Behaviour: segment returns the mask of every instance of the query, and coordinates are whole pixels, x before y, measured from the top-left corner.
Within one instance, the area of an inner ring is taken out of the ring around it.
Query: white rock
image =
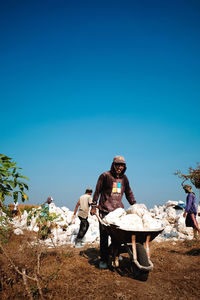
[[[184,201],[179,200],[178,203],[179,204],[184,204]]]
[[[120,227],[120,228],[124,230],[139,231],[143,230],[143,223],[141,218],[136,214],[126,214],[128,215],[123,215],[122,217],[115,221],[115,224]]]
[[[61,207],[61,210],[67,215],[70,211],[67,207]]]
[[[185,218],[183,218],[183,211],[178,214],[174,208],[179,202],[170,200],[165,205],[161,206],[155,205],[153,209],[148,210],[144,204],[136,204],[128,208],[127,212],[121,208],[117,209],[109,214],[104,218],[108,224],[115,224],[124,230],[139,231],[144,230],[144,231],[161,229],[159,228],[164,226],[164,231],[156,237],[155,241],[186,239],[193,239],[193,229],[185,227]],[[80,221],[78,217],[76,216],[74,224],[70,225],[73,212],[66,207],[58,208],[53,202],[50,206],[50,212],[60,216],[53,222],[57,224],[57,229],[52,229],[52,239],[46,239],[40,243],[45,243],[48,247],[53,247],[52,240],[55,245],[65,245],[66,243],[73,244],[79,230]],[[33,216],[29,221],[29,226],[27,226],[27,220],[28,214],[25,210],[21,218],[22,219],[16,217],[11,221],[16,231],[26,229],[37,232],[39,229],[37,225],[37,219],[41,209],[35,209],[36,216]],[[84,243],[94,243],[99,242],[99,223],[96,217],[89,215],[88,220],[89,224],[89,228],[83,240]],[[200,224],[200,217],[196,217],[199,224]],[[63,226],[66,226],[66,231],[63,231]]]
[[[131,206],[126,210],[127,215],[128,214],[137,214],[140,218],[144,217],[142,216],[148,212],[147,207],[143,204],[135,204]]]
[[[168,207],[172,207],[178,205],[178,201],[174,201],[170,200],[166,202],[165,206]]]
[[[172,207],[168,206],[166,209],[167,216],[166,217],[167,219],[170,223],[174,223],[176,218],[176,210]]]
[[[19,235],[23,235],[23,231],[19,228],[17,228],[14,230],[14,234]]]
[[[180,214],[180,216],[177,221],[177,228],[178,232],[179,232],[186,235],[192,235],[193,233],[193,229],[190,227],[186,227],[185,224],[185,219],[182,214],[181,216]]]
[[[126,215],[126,211],[122,208],[117,208],[117,209],[111,212],[104,217],[103,220],[106,224],[117,224],[115,223],[116,221],[116,220],[124,215]]]
[[[151,218],[153,217],[149,214],[151,213],[146,213],[143,217],[142,222],[143,220],[143,225],[144,229],[149,230],[155,230],[153,229],[157,230],[161,228],[162,226],[163,228],[163,225],[161,221],[157,219]]]

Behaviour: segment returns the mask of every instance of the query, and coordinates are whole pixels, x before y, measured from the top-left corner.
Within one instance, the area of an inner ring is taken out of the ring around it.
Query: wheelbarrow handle
[[[97,218],[99,222],[100,223],[105,226],[109,226],[109,224],[107,224],[102,220],[98,214],[99,213],[95,213],[95,215]]]
[[[137,259],[134,259],[133,261],[135,264],[139,269],[148,271],[152,270],[154,266],[150,259],[148,259],[149,265],[150,266],[143,266],[139,263]]]

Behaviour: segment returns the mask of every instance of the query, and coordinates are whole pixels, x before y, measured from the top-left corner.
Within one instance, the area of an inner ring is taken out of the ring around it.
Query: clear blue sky
[[[22,173],[30,178],[29,203],[39,204],[45,201],[48,196],[52,196],[57,206],[66,206],[73,210],[79,196],[90,186],[94,189],[99,175],[110,168],[113,157],[119,154],[125,156],[127,163],[127,174],[137,202],[146,204],[148,208],[164,203],[169,200],[185,200],[185,195],[180,186],[181,180],[173,174],[176,169],[186,172],[190,166],[195,167],[200,158],[200,0],[195,0],[93,1],[42,0],[17,1],[1,0],[0,5],[0,84],[1,114],[0,123],[1,129],[0,152],[13,158],[22,169]]]

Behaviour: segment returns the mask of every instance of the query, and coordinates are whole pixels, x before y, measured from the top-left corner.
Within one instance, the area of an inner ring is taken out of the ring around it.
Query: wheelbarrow
[[[99,221],[102,225],[106,226],[106,229],[111,238],[111,245],[110,245],[112,260],[112,267],[119,267],[119,259],[120,253],[128,253],[131,265],[131,271],[133,274],[133,278],[141,281],[145,281],[148,279],[149,271],[153,270],[153,264],[150,259],[150,242],[160,234],[164,229],[163,227],[155,230],[135,231],[122,229],[118,226],[113,224],[107,224],[97,215]]]

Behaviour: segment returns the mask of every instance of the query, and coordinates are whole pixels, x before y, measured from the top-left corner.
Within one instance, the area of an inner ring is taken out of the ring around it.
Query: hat
[[[48,197],[46,202],[49,203],[50,203],[54,200],[53,199],[52,197]]]
[[[190,185],[183,185],[183,189],[189,192],[191,192],[192,188],[192,186]]]
[[[87,188],[85,192],[86,193],[91,193],[92,195],[92,191],[93,192],[91,188]]]
[[[113,160],[113,163],[120,163],[125,164],[126,162],[125,163],[125,158],[122,156],[115,156]]]

